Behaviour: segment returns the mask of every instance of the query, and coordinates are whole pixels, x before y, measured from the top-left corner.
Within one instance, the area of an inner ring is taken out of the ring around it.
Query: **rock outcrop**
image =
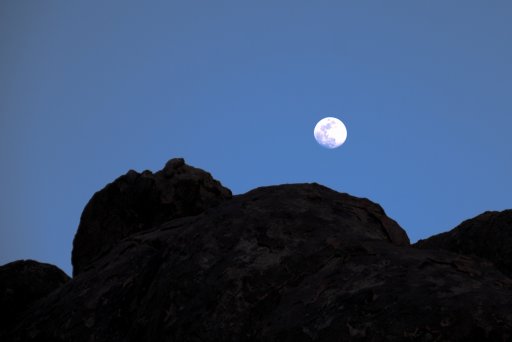
[[[46,296],[69,281],[70,279],[66,274],[55,266],[30,260],[20,260],[0,266],[0,331],[5,330],[18,321],[23,313],[29,308],[38,300]]]
[[[169,161],[161,171],[154,173],[147,171],[141,173],[131,170],[126,174],[120,177],[95,194],[86,206],[82,214],[79,226],[73,244],[72,260],[73,270],[73,275],[77,275],[84,271],[94,260],[100,257],[105,253],[118,241],[134,233],[146,230],[171,219],[198,214],[206,209],[217,205],[232,196],[231,191],[223,186],[208,173],[202,170],[186,165],[183,159],[177,158]]]
[[[102,195],[96,194],[85,209],[79,229],[85,229],[84,222],[94,222],[99,227],[115,227],[108,222],[123,222],[123,233],[108,241],[108,248],[95,258],[89,258],[77,277],[32,305],[19,321],[0,335],[1,341],[356,341],[500,341],[512,338],[512,280],[485,260],[441,250],[411,248],[406,232],[376,204],[369,200],[334,191],[318,184],[291,184],[258,188],[228,200],[230,192],[221,190],[214,206],[200,205],[197,211],[182,210],[176,217],[164,203],[183,203],[171,197],[162,203],[160,191],[152,202],[156,207],[146,207],[146,202],[130,202],[123,199],[139,196],[122,189],[145,181],[143,175],[135,174],[134,181],[119,179]],[[96,241],[75,239],[75,247],[86,249]],[[197,185],[191,181],[191,189],[184,187],[178,199],[196,191]],[[123,218],[114,220],[109,212]],[[131,215],[132,211],[146,214],[142,215]],[[113,208],[98,209],[107,204]]]
[[[486,212],[474,218],[465,221],[451,231],[439,234],[431,237],[427,239],[418,241],[414,246],[425,249],[439,249],[446,250],[461,254],[479,257],[493,262],[495,266],[508,276],[512,278],[512,210],[507,210],[500,212],[492,211]]]

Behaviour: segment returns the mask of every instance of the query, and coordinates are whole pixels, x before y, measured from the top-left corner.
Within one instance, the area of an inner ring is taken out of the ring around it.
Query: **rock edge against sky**
[[[1,341],[337,341],[341,340],[390,341],[461,341],[466,340],[493,341],[512,339],[512,282],[511,277],[512,211],[489,212],[463,223],[453,230],[410,245],[406,232],[374,202],[335,191],[318,184],[290,184],[257,188],[241,195],[234,196],[207,172],[187,165],[183,159],[171,159],[162,171],[128,172],[95,194],[84,209],[73,245],[73,279],[54,266],[30,261],[18,261],[0,267]]]

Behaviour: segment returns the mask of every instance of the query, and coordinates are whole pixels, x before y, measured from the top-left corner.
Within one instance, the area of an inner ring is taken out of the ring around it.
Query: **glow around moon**
[[[331,149],[336,148],[340,146],[346,141],[347,135],[347,130],[345,126],[342,121],[336,118],[332,117],[327,117],[320,120],[316,125],[314,129],[314,136],[317,142],[324,147]]]

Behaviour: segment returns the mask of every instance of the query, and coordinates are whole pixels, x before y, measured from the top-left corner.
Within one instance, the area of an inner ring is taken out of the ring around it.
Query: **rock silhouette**
[[[486,260],[443,250],[413,248],[404,230],[384,213],[382,208],[369,200],[334,191],[318,184],[290,184],[257,188],[244,194],[231,197],[231,192],[209,177],[199,181],[207,173],[190,167],[178,159],[168,164],[167,171],[176,172],[175,164],[200,176],[189,182],[175,175],[170,177],[172,186],[167,187],[167,179],[160,179],[165,169],[154,174],[129,172],[95,195],[86,207],[73,246],[88,253],[73,251],[74,278],[33,304],[17,322],[0,334],[1,341],[405,341],[500,341],[512,338],[512,280]],[[101,248],[94,247],[93,233],[108,235],[101,238]]]
[[[28,309],[38,300],[46,296],[69,281],[70,279],[65,273],[53,265],[41,263],[31,260],[21,260],[6,264],[0,267],[0,331],[5,330],[20,319],[21,315]]]
[[[208,173],[204,171],[185,164],[183,159],[177,158],[169,161],[161,171],[154,173],[147,171],[141,173],[131,170],[125,175],[120,177],[95,194],[86,206],[82,214],[79,227],[74,240],[72,254],[73,274],[77,275],[87,268],[95,259],[99,257],[121,239],[134,233],[148,229],[171,219],[185,216],[196,215],[208,208],[216,205],[232,196],[231,191],[223,186]]]
[[[493,262],[495,266],[508,276],[512,278],[512,210],[507,210],[500,212],[486,212],[474,218],[465,221],[451,231],[439,234],[431,237],[427,239],[418,241],[415,245],[420,248],[431,249],[441,249],[467,255],[479,257]]]

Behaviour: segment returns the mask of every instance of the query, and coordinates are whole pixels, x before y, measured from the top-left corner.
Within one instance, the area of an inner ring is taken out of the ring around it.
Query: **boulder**
[[[131,170],[126,174],[120,177],[95,194],[88,203],[82,213],[78,229],[73,242],[72,258],[73,274],[75,276],[87,270],[95,260],[100,257],[122,239],[132,234],[146,230],[166,221],[176,218],[196,215],[211,207],[215,206],[232,197],[231,191],[224,187],[207,172],[187,165],[183,159],[177,158],[169,161],[162,170],[155,173],[145,171],[141,173]]]
[[[65,273],[55,266],[30,260],[20,260],[0,266],[0,331],[5,330],[18,320],[22,314],[34,304],[38,300],[43,298],[69,281],[70,279]]]
[[[436,235],[424,240],[420,240],[413,246],[424,249],[439,249],[446,250],[461,254],[479,257],[490,261],[505,274],[512,278],[512,209],[499,212],[495,211],[489,211],[463,222],[458,226],[450,231]]]

